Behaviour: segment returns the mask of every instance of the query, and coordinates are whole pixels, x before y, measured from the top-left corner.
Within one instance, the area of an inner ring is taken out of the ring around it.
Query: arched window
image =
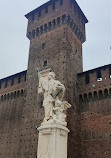
[[[45,23],[44,28],[45,34],[47,31],[47,23],[46,25]]]
[[[66,15],[64,15],[66,14],[62,15],[62,22],[63,24],[66,23]]]
[[[97,98],[97,92],[95,90],[93,93],[94,98]]]
[[[17,97],[19,97],[20,93],[19,89],[17,92]]]
[[[16,90],[14,93],[14,99],[16,96]]]
[[[6,100],[6,93],[4,96],[4,100]]]
[[[43,34],[43,26],[41,26],[40,29],[40,33]]]
[[[99,90],[99,91],[98,95],[99,93],[99,98],[102,98],[103,97],[103,93],[102,90]]]
[[[39,34],[39,28],[37,28],[36,31],[36,35],[38,38]]]
[[[82,101],[83,101],[83,97],[81,93],[79,96],[79,100]]]
[[[22,88],[21,92],[21,96],[22,96],[24,91],[23,90]]]
[[[104,96],[107,97],[108,95],[108,90],[106,88],[104,91]]]
[[[58,17],[57,20],[57,26],[60,26],[60,17]]]
[[[88,95],[88,98],[91,99],[92,99],[92,95],[91,91]]]
[[[6,97],[9,99],[9,95],[10,97],[9,93],[8,93]]]
[[[48,28],[50,32],[52,26],[50,21],[48,24]]]
[[[34,40],[35,36],[35,30],[33,30],[32,33],[32,37]]]
[[[86,101],[88,98],[86,92],[84,95],[84,100]]]
[[[71,20],[70,16],[68,16],[67,21],[68,26],[69,25]]]
[[[55,28],[56,27],[56,23],[55,18],[52,23],[53,24],[53,28]]]
[[[13,91],[11,94],[11,100],[13,97]]]

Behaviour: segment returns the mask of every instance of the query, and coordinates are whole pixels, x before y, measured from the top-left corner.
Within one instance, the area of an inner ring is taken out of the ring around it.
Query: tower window
[[[15,85],[14,84],[14,77],[13,77],[11,82],[11,86]]]
[[[53,3],[52,6],[52,10],[56,9],[55,8],[55,3]]]
[[[60,26],[60,17],[58,17],[57,20],[57,26]]]
[[[63,5],[63,0],[60,0],[60,5]]]
[[[32,21],[34,21],[35,15],[33,13],[32,17]]]
[[[62,23],[64,24],[66,21],[66,15],[64,15],[66,14],[62,15]]]
[[[97,72],[97,79],[100,78],[101,78],[101,71],[99,69]]]
[[[45,13],[48,13],[48,7],[45,8]]]
[[[40,29],[41,34],[43,34],[43,26],[41,26]]]
[[[50,21],[48,24],[49,31],[50,31],[52,26]]]
[[[46,47],[46,43],[43,43],[42,45],[42,49],[44,49]]]
[[[55,18],[52,23],[53,23],[53,28],[55,28],[56,27],[56,23]]]
[[[21,75],[19,75],[18,78],[18,85],[21,81]]]
[[[47,24],[45,24],[44,27],[45,32],[47,32]]]
[[[76,55],[78,51],[78,50],[76,48],[75,53]]]
[[[44,67],[47,66],[47,60],[45,60],[43,64]]]
[[[89,84],[90,80],[89,75],[89,73],[86,73],[85,78],[86,84]]]
[[[39,11],[38,16],[39,18],[41,15],[41,11]]]
[[[6,88],[8,84],[8,80],[6,80],[4,88]]]
[[[37,28],[36,31],[36,35],[38,38],[39,34],[39,28]]]
[[[32,34],[33,40],[35,37],[35,29],[34,31],[33,29]]]

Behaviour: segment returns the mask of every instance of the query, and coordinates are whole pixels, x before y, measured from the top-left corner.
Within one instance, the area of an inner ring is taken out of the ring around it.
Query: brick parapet
[[[99,98],[99,99],[103,97],[103,98],[110,97],[111,95],[111,64],[104,66],[91,70],[89,70],[89,71],[78,74],[78,86],[80,97],[81,98],[84,100],[86,98],[90,99],[93,98],[91,99]]]
[[[24,71],[13,75],[0,80],[0,101],[2,98],[2,100],[12,96],[13,95],[19,93],[17,94],[24,92],[26,87],[25,88],[26,84],[26,75],[27,71]]]
[[[78,5],[73,1],[71,0],[70,2],[66,0],[60,6],[60,0],[56,1],[51,1],[45,4],[43,8],[42,6],[42,10],[46,9],[47,5],[48,5],[48,12],[43,14],[41,13],[40,17],[38,17],[39,11],[40,13],[39,8],[26,15],[26,18],[27,16],[29,23],[28,21],[27,37],[31,40],[40,36],[61,26],[62,25],[67,24],[82,43],[85,42],[86,38],[85,37],[85,23],[87,23],[88,22]],[[55,7],[53,10],[52,7],[55,2]]]

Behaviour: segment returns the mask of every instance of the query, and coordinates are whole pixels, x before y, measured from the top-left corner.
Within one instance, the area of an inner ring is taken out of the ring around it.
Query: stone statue
[[[38,72],[39,82],[38,93],[42,93],[44,96],[43,105],[45,112],[45,117],[43,122],[42,125],[47,124],[49,124],[55,122],[62,125],[66,126],[66,124],[67,124],[65,120],[66,116],[64,112],[67,108],[70,108],[71,106],[68,102],[64,101],[63,100],[64,95],[65,91],[65,89],[64,85],[59,82],[55,77],[55,73],[54,72],[50,72],[49,70],[50,69],[39,72],[41,71],[38,69],[37,68]]]

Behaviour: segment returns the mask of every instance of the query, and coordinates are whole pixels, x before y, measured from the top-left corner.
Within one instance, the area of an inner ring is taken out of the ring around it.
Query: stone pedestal
[[[51,125],[44,125],[39,127],[38,129],[39,133],[38,148],[37,154],[37,158],[67,158],[67,137],[69,130],[65,127],[57,124],[53,124]]]

